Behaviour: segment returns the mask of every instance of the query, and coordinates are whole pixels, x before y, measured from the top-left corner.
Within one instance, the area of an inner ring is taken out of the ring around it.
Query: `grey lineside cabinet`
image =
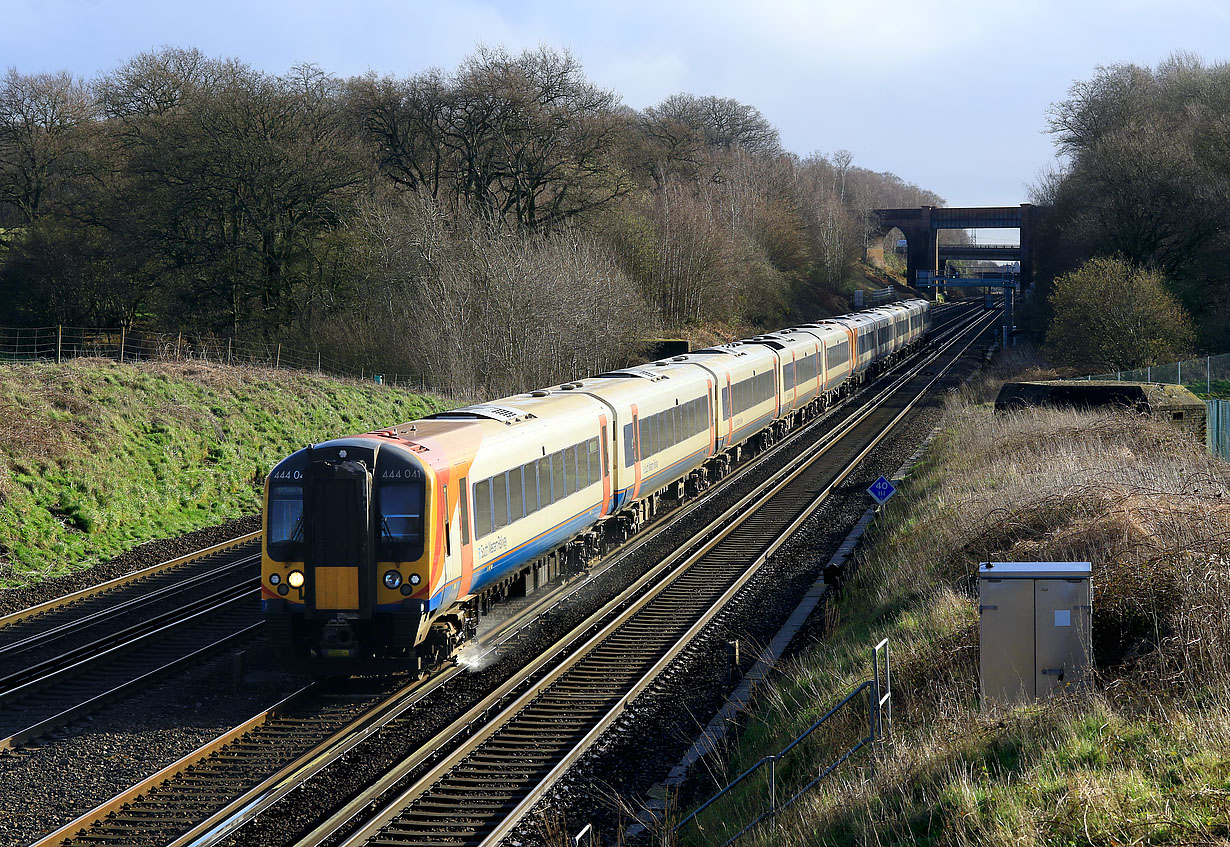
[[[997,563],[979,565],[980,613],[980,671],[983,708],[991,704],[1020,705],[1055,695],[1083,683],[1090,664],[1092,595],[1090,563],[1054,562]]]

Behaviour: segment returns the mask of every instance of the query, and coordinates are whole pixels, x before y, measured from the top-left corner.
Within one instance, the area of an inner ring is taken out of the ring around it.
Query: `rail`
[[[664,831],[663,846],[668,847],[690,823],[701,838],[706,835],[699,816],[736,788],[767,767],[768,808],[722,843],[721,847],[728,847],[760,824],[790,807],[864,747],[873,748],[891,737],[891,671],[888,639],[884,639],[872,649],[872,676],[855,687],[849,694],[785,746],[779,753],[762,758],[673,827]],[[819,767],[817,776],[804,785],[782,804],[778,802],[778,764],[783,762],[819,729],[858,699],[866,691],[867,732],[833,760]],[[730,818],[723,816],[720,826],[726,824]]]

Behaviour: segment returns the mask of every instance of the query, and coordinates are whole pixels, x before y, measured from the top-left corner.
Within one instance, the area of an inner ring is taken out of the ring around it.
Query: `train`
[[[763,450],[925,340],[932,325],[929,301],[906,300],[446,412],[383,429],[309,445],[277,463],[265,480],[262,550],[261,604],[266,628],[285,663],[323,674],[424,670],[450,658],[477,630],[478,620],[500,600],[537,591],[546,584],[584,570],[595,558],[630,537],[665,508],[703,492],[749,453]]]

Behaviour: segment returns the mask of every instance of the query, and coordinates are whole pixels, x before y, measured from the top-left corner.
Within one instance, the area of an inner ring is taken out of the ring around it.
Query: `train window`
[[[382,485],[379,490],[380,539],[382,543],[403,544],[419,543],[422,539],[423,525],[423,485],[418,483],[398,483]]]
[[[523,467],[518,467],[509,471],[509,495],[510,523],[515,521],[525,516],[526,512],[524,498]]]
[[[292,558],[291,545],[303,541],[304,508],[302,485],[275,485],[270,487],[268,510],[269,537],[267,546],[270,558],[279,561],[288,561]]]
[[[631,467],[635,461],[635,435],[632,422],[625,425],[623,429],[624,437],[624,467]]]
[[[677,410],[672,407],[663,414],[666,446],[669,447],[674,446],[678,441],[677,434],[678,430],[677,423]]]
[[[652,425],[650,417],[642,417],[639,421],[639,437],[640,457],[642,460],[654,452],[652,442]]]
[[[492,497],[494,509],[494,515],[493,530],[499,530],[509,524],[508,507],[508,480],[505,472],[492,477]]]
[[[565,498],[569,492],[569,488],[565,468],[565,451],[560,451],[552,454],[552,471],[554,498],[557,502]]]
[[[459,493],[459,498],[461,518],[462,545],[466,545],[470,543],[469,530],[469,520],[468,501],[466,479],[462,477]]]
[[[576,471],[575,452],[573,448],[569,447],[560,453],[564,470],[564,491],[566,495],[574,493],[577,490],[576,485]]]
[[[491,497],[491,479],[484,479],[474,485],[473,499],[474,503],[474,516],[475,538],[482,538],[491,533],[493,528]]]
[[[551,457],[545,456],[536,461],[537,469],[538,501],[540,509],[551,505],[553,501],[551,482]]]
[[[570,447],[565,450],[568,462],[568,467],[572,472],[572,477],[569,486],[569,493],[574,493],[587,486],[588,467],[583,450],[584,444],[577,444]]]
[[[586,449],[588,461],[588,471],[590,485],[601,480],[601,473],[599,449],[599,442],[597,438],[590,438],[586,444]]]
[[[526,515],[534,514],[538,509],[537,461],[532,461],[522,466],[525,503],[525,511]]]
[[[685,437],[690,437],[698,432],[696,423],[698,416],[696,412],[695,400],[686,402],[682,407],[683,411],[684,429]]]
[[[790,390],[794,388],[796,383],[796,363],[792,361],[784,365],[783,374],[783,390]]]

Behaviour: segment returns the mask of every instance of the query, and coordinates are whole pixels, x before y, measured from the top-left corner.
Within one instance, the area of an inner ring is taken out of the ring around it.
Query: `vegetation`
[[[1035,202],[1054,206],[1038,239],[1040,278],[1050,279],[1094,256],[1118,256],[1136,266],[1157,269],[1196,319],[1201,347],[1213,350],[1230,350],[1230,292],[1224,271],[1230,253],[1230,125],[1224,117],[1230,110],[1230,63],[1207,65],[1192,55],[1178,54],[1153,69],[1125,63],[1100,69],[1093,79],[1074,84],[1068,98],[1051,108],[1051,129],[1066,166],[1044,178],[1035,190]]]
[[[1055,280],[1050,299],[1054,315],[1046,340],[1048,358],[1057,365],[1100,371],[1128,370],[1177,360],[1193,341],[1190,319],[1166,288],[1161,273],[1134,267],[1124,259],[1095,258]]]
[[[777,132],[754,107],[727,98],[679,94],[639,113],[589,81],[572,55],[543,48],[516,55],[482,48],[453,71],[340,79],[308,64],[277,77],[193,50],[169,49],[140,55],[91,80],[10,70],[0,84],[0,325],[127,326],[155,330],[246,334],[323,354],[355,368],[412,374],[433,384],[496,395],[623,363],[660,324],[677,334],[697,324],[776,324],[845,308],[845,282],[869,235],[869,209],[942,201],[894,177],[856,168],[848,152],[799,158],[782,150]]]
[[[299,372],[250,370],[195,363],[119,364],[101,359],[78,359],[63,365],[0,365],[0,584],[9,588],[84,567],[155,538],[170,537],[259,511],[260,494],[268,468],[287,454],[312,441],[414,419],[442,408],[442,401],[391,388],[329,379]]]
[[[761,829],[747,844],[1069,844],[1078,845],[1223,843],[1230,835],[1230,662],[1230,585],[1224,565],[1230,550],[1230,469],[1182,432],[1146,419],[1042,409],[996,416],[980,391],[952,399],[942,431],[928,455],[889,504],[858,557],[858,569],[831,607],[832,632],[798,658],[750,719],[729,770],[732,775],[777,750],[870,675],[869,647],[883,636],[892,640],[895,737],[873,769],[860,753],[781,818],[781,829]],[[1090,690],[1025,708],[980,710],[978,688],[978,613],[973,574],[978,561],[1091,561],[1094,565],[1094,656],[1098,675]],[[787,791],[866,730],[866,712],[860,710],[778,769]],[[742,820],[764,804],[763,785],[754,785],[709,821]]]

